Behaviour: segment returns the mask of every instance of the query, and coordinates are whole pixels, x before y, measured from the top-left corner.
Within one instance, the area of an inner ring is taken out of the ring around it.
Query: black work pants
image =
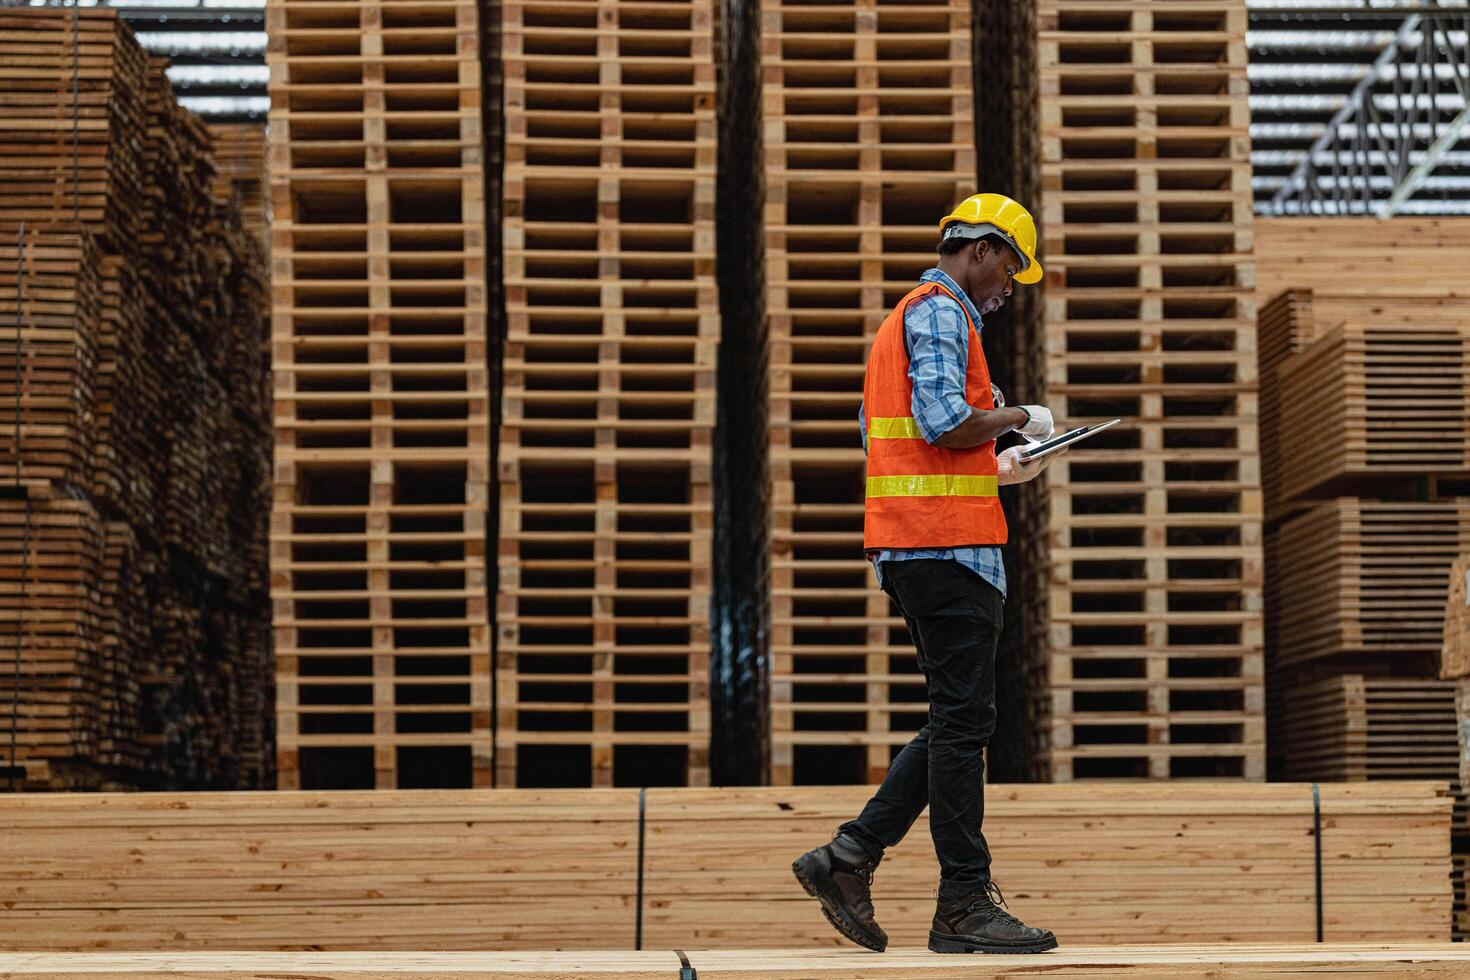
[[[929,700],[928,721],[892,762],[883,783],[858,817],[840,829],[856,839],[875,860],[903,838],[927,804],[930,811],[930,829],[941,870],[940,898],[961,898],[979,889],[989,880],[991,857],[982,831],[984,786],[983,751],[996,726],[995,683],[995,651],[1002,624],[1003,597],[993,585],[953,560],[916,559],[883,563],[883,588],[902,612],[914,641]]]

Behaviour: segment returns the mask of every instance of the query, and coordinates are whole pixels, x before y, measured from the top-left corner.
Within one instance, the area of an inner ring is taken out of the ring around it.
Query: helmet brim
[[[1029,285],[1040,281],[1043,277],[1043,270],[1039,261],[1032,257],[1029,267],[1017,273],[1013,278],[1016,283]]]

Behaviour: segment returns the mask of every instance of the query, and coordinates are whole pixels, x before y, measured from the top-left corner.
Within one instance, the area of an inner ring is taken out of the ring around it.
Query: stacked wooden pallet
[[[1450,569],[1444,616],[1444,627],[1439,676],[1443,678],[1459,678],[1470,677],[1470,554],[1456,558]]]
[[[863,805],[866,787],[820,788],[274,793],[0,797],[0,950],[279,950],[632,948],[641,936],[643,947],[828,948],[844,944],[790,875],[789,862]],[[1107,786],[997,785],[988,802],[987,824],[999,881],[1020,915],[1055,929],[1065,943],[1308,942],[1314,938],[1317,901],[1313,789],[1306,784],[1238,785]],[[1321,787],[1322,915],[1328,942],[1441,942],[1449,937],[1449,802],[1440,783],[1393,782]],[[927,835],[917,830],[885,858],[874,883],[878,913],[897,947],[925,942],[938,870]]]
[[[772,498],[770,595],[772,778],[778,784],[877,781],[893,756],[924,722],[924,687],[902,619],[895,615],[862,555],[864,457],[857,423],[867,346],[887,312],[934,262],[938,220],[976,187],[970,3],[937,0],[925,3],[821,6],[781,2],[765,5],[763,27],[766,311],[770,342],[769,404]]]
[[[262,361],[237,363],[231,351],[262,346],[265,327],[264,255],[230,202],[214,200],[208,132],[175,102],[161,63],[151,63],[111,11],[0,10],[0,185],[0,306],[15,313],[0,332],[0,424],[7,441],[0,470],[4,494],[4,643],[18,658],[4,685],[17,722],[10,775],[34,788],[170,785],[257,786],[265,779],[262,760],[237,747],[267,738],[240,701],[265,702],[264,574],[267,440]],[[210,623],[205,631],[184,628],[191,620]],[[5,711],[0,740],[10,733],[10,713]],[[177,751],[159,742],[166,730]]]
[[[275,410],[275,501],[271,535],[271,579],[277,649],[279,782],[282,787],[487,786],[491,780],[490,630],[485,554],[489,453],[479,18],[473,1],[272,3],[266,9],[272,101],[269,148],[273,254]]]
[[[1045,320],[1046,402],[1069,425],[1122,416],[1125,425],[1070,452],[1048,475],[1050,628],[1033,650],[1030,670],[1051,693],[1049,739],[1032,763],[1034,776],[1062,780],[1092,777],[1213,777],[1258,779],[1264,775],[1259,474],[1256,447],[1256,366],[1244,2],[1043,2],[1039,5],[1044,253],[1048,283]]]
[[[497,784],[504,786],[704,785],[708,783],[710,554],[712,529],[711,442],[719,314],[714,265],[715,145],[713,4],[706,0],[659,3],[575,0],[504,5],[500,24],[505,85],[504,266],[507,326],[499,451],[500,511],[496,752]]]

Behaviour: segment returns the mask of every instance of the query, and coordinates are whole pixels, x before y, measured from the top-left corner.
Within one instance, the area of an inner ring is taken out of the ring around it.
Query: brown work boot
[[[831,842],[806,853],[793,862],[792,869],[797,879],[809,895],[817,898],[827,919],[845,937],[869,949],[880,952],[886,949],[888,937],[875,920],[870,890],[876,863],[850,836],[839,834]]]
[[[1029,927],[1008,913],[1003,895],[993,882],[987,882],[984,887],[968,896],[957,899],[940,899],[932,924],[928,945],[929,950],[940,953],[967,953],[977,951],[991,953],[1037,953],[1055,949],[1058,943],[1053,933],[1041,928]]]

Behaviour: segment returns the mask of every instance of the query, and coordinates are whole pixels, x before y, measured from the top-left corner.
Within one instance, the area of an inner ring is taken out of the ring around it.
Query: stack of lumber
[[[674,976],[745,980],[805,980],[862,976],[871,980],[943,980],[973,974],[964,963],[920,949],[891,949],[880,957],[857,948],[837,950],[681,950],[472,953],[231,952],[173,953],[28,953],[0,955],[0,970],[17,980],[79,976],[124,980],[140,975],[188,977],[192,980],[240,980],[262,976],[310,976],[319,980],[356,980],[364,976],[421,980],[453,976],[458,980],[530,980],[575,976],[584,980],[665,980]],[[1121,978],[1171,978],[1206,975],[1219,980],[1253,980],[1295,975],[1369,975],[1379,978],[1453,978],[1470,969],[1470,951],[1449,944],[1319,945],[1301,944],[1080,947],[1069,944],[1045,956],[1009,955],[995,963],[1009,977],[1080,978],[1104,976]]]
[[[214,150],[213,158],[219,177],[212,189],[217,202],[235,198],[242,219],[241,224],[246,231],[259,238],[265,248],[269,248],[268,178],[266,164],[266,128],[259,123],[215,124],[210,126]]]
[[[1436,779],[1451,782],[1459,780],[1458,753],[1455,720],[1455,682],[1433,679],[1366,678],[1361,675],[1338,675],[1292,687],[1284,692],[1283,736],[1293,747],[1283,776],[1291,780],[1359,781],[1377,779]]]
[[[1396,683],[1434,688],[1436,676],[1454,677],[1455,649],[1447,642],[1446,589],[1453,563],[1470,549],[1470,411],[1470,290],[1447,274],[1446,250],[1470,245],[1470,222],[1409,219],[1399,222],[1277,220],[1264,222],[1256,243],[1272,274],[1262,285],[1259,321],[1262,471],[1266,518],[1266,606],[1272,765],[1283,774],[1335,773],[1338,778],[1369,779],[1370,771],[1345,758],[1332,763],[1329,747],[1353,744],[1362,714],[1321,705],[1353,700],[1342,692]],[[1402,275],[1367,293],[1356,253],[1370,232],[1392,263],[1407,262]],[[1454,739],[1452,716],[1432,701],[1401,706],[1405,719],[1445,745]]]
[[[1432,288],[1412,297],[1332,290],[1303,283],[1262,305],[1258,323],[1262,398],[1263,489],[1270,523],[1278,523],[1309,500],[1344,495],[1380,496],[1426,477],[1447,488],[1466,486],[1470,476],[1470,353],[1470,297]]]
[[[1300,677],[1307,667],[1317,676],[1358,671],[1388,675],[1429,678],[1435,676],[1443,642],[1446,583],[1452,563],[1470,548],[1470,501],[1385,502],[1353,498],[1335,498],[1313,504],[1272,532],[1267,545],[1272,571],[1267,588],[1273,640],[1272,668],[1281,678]]]
[[[216,196],[209,132],[177,105],[160,61],[150,61],[111,11],[0,10],[0,186],[0,306],[15,313],[0,330],[0,425],[8,443],[0,469],[3,498],[3,645],[19,659],[0,689],[17,718],[11,773],[26,788],[252,787],[270,780],[261,707],[268,699],[265,591],[268,411],[264,398],[265,258],[259,241],[243,229],[236,204]],[[0,742],[10,742],[10,712],[0,712]]]
[[[765,195],[763,233],[768,333],[771,494],[770,599],[771,778],[777,785],[880,781],[892,757],[925,721],[925,692],[905,626],[877,586],[862,553],[864,456],[857,424],[867,347],[888,311],[936,261],[938,219],[975,190],[976,163],[970,3],[953,0],[897,5],[813,5],[779,0],[763,6],[763,84]]]
[[[1470,251],[1470,217],[1420,217],[1399,215],[1389,222],[1373,217],[1260,217],[1255,223],[1255,252],[1258,264],[1257,289],[1262,302],[1287,290],[1307,287],[1331,292],[1361,292],[1370,284],[1375,296],[1396,301],[1443,290],[1470,297],[1463,263],[1454,257]]]
[[[488,786],[492,780],[490,634],[485,555],[490,467],[479,20],[472,0],[419,3],[270,3],[266,7],[272,107],[269,130],[276,455],[270,567],[277,655],[278,782],[282,788]]]
[[[1046,632],[1035,630],[1025,669],[1047,731],[1028,769],[1038,779],[1210,777],[1256,780],[1264,776],[1261,514],[1256,445],[1256,365],[1244,1],[1092,3],[1046,0],[1039,3],[1044,260],[1046,264],[1045,391],[1037,393],[1066,426],[1122,417],[1125,424],[1068,452],[1050,471],[1045,519],[1029,534],[1045,536],[1050,619]]]
[[[498,464],[500,491],[496,746],[497,786],[708,785],[709,629],[713,514],[711,456],[720,319],[715,279],[715,118],[714,5],[708,0],[667,3],[572,1],[553,4],[503,4],[500,26],[505,79],[504,278],[507,326]]]
[[[789,862],[863,805],[865,788],[534,790],[0,797],[0,950],[390,950],[618,948],[645,948],[831,948],[847,946],[791,877]],[[986,822],[998,881],[1018,914],[1055,930],[1065,943],[1312,942],[1318,899],[1312,785],[1235,783],[1164,786],[997,785],[990,788]],[[1322,918],[1328,942],[1442,942],[1449,938],[1449,802],[1440,783],[1396,782],[1321,786]],[[876,908],[896,947],[921,946],[926,939],[938,870],[928,837],[919,827],[884,859],[874,883]]]

